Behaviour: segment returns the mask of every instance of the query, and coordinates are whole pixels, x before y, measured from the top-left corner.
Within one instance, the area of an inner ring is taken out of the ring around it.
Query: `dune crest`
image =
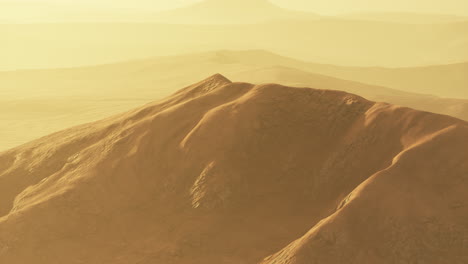
[[[393,263],[397,260],[407,261],[422,260],[426,263],[462,263],[468,259],[468,230],[466,206],[468,181],[467,149],[468,123],[454,118],[371,101],[346,92],[290,87],[274,84],[234,83],[219,74],[183,89],[167,98],[114,117],[62,131],[0,154],[0,262],[12,264],[37,263],[142,263],[192,264],[197,263],[344,263]]]
[[[68,127],[101,119],[111,115],[123,112],[164,97],[215,72],[220,72],[234,81],[238,80],[253,83],[280,83],[287,86],[309,87],[323,89],[341,90],[364,97],[369,100],[405,106],[415,109],[453,116],[468,121],[468,98],[467,88],[468,84],[468,63],[453,65],[441,65],[429,67],[396,69],[386,68],[357,68],[309,63],[281,56],[262,50],[250,50],[242,51],[222,50],[209,52],[155,58],[104,65],[43,70],[25,70],[10,72],[0,72],[0,117],[3,121],[0,125],[0,151],[11,148]]]

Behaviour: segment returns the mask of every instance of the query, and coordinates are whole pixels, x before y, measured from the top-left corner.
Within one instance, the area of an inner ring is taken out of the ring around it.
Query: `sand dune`
[[[232,80],[247,81],[258,83],[280,83],[293,86],[301,86],[345,91],[363,96],[370,100],[387,102],[433,112],[445,114],[468,120],[468,100],[447,99],[415,93],[411,93],[428,87],[442,96],[457,93],[467,96],[468,78],[463,74],[464,64],[459,68],[452,65],[423,68],[393,69],[351,68],[307,63],[259,50],[248,51],[222,51],[155,58],[108,65],[66,69],[35,70],[6,72],[0,72],[0,136],[0,150],[4,150],[71,126],[107,117],[169,95],[181,87],[186,86],[216,72],[221,72]],[[354,78],[354,81],[345,81],[317,73]],[[403,90],[398,90],[386,84],[400,84]],[[362,84],[367,81],[377,83],[377,85]],[[378,75],[372,71],[386,73]]]
[[[318,65],[310,65],[309,71],[330,75],[345,79],[364,82],[370,84],[381,85],[390,87],[401,90],[418,93],[429,94],[452,98],[461,98],[468,99],[468,63],[462,63],[443,65],[436,65],[421,67],[388,68],[374,67],[358,68],[360,67],[342,67]]]
[[[0,72],[0,81],[4,87],[15,85],[15,90],[32,89],[31,85],[39,81],[44,82],[43,87],[33,87],[40,90],[41,95],[49,91],[54,94],[61,93],[86,92],[88,88],[75,86],[59,91],[48,84],[59,80],[73,84],[77,81],[85,81],[92,82],[98,79],[108,79],[138,75],[153,74],[157,84],[164,80],[161,76],[167,76],[166,80],[176,77],[186,76],[181,82],[175,83],[174,88],[189,84],[217,70],[228,75],[233,73],[277,66],[292,68],[307,72],[325,75],[347,80],[387,87],[411,93],[417,93],[452,98],[468,99],[468,62],[455,64],[425,66],[421,67],[388,68],[380,67],[348,67],[326,64],[312,63],[283,56],[264,50],[218,50],[212,51],[171,56],[156,57],[148,59],[135,60],[104,65],[72,68],[64,68]],[[99,89],[93,88],[93,93],[108,89],[124,85],[117,81],[111,87],[103,86]],[[11,89],[3,89],[3,94]],[[15,97],[15,92],[8,95]]]
[[[0,154],[0,262],[12,264],[99,263],[103,264],[152,263],[317,263],[358,263],[400,263],[420,261],[426,263],[464,263],[468,258],[466,209],[468,124],[458,119],[370,101],[346,92],[231,82],[221,75],[216,75],[180,91],[165,99],[105,120],[68,129]]]
[[[388,87],[407,92],[438,96],[443,97],[468,99],[468,62],[462,63],[442,65],[434,65],[419,67],[385,68],[386,67],[349,67],[325,64],[312,63],[281,56],[277,54],[263,50],[249,50],[245,51],[221,51],[217,53],[211,53],[211,60],[226,64],[240,64],[251,65],[251,69],[255,67],[260,68],[276,66],[280,66],[297,69],[303,71],[331,76],[343,79],[375,85]],[[206,54],[203,56],[199,58],[206,58],[210,55]]]
[[[408,106],[420,110],[449,115],[462,119],[468,120],[468,99],[460,99],[442,98],[435,96],[406,92],[399,90],[340,79],[299,70],[292,68],[275,66],[277,67],[269,67],[232,74],[230,76],[236,80],[243,80],[255,83],[262,83],[271,82],[303,87],[313,87],[322,89],[341,90],[359,95],[374,101],[391,103],[397,105]],[[428,78],[427,83],[431,82]]]

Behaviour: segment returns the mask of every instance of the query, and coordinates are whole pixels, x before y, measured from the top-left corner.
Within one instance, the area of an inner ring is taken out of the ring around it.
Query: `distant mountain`
[[[436,14],[413,13],[405,12],[362,12],[360,13],[353,13],[345,14],[338,16],[348,19],[368,20],[373,21],[377,21],[397,23],[404,23],[429,24],[446,23],[461,22],[468,21],[468,17],[452,15]]]
[[[102,264],[209,264],[232,263],[300,264],[321,263],[333,264],[352,263],[465,263],[468,258],[467,234],[468,166],[468,123],[454,118],[382,103],[375,103],[345,92],[267,84],[233,83],[219,74],[180,90],[167,98],[103,120],[61,131],[0,154],[0,263],[27,264],[97,263]],[[163,84],[153,83],[155,88]]]
[[[456,63],[468,61],[468,23],[432,24],[407,24],[327,18],[315,20],[296,19],[276,20],[269,22],[253,24],[219,25],[212,24],[208,25],[193,24],[185,25],[142,23],[73,23],[0,25],[0,34],[5,39],[0,50],[0,69],[49,68],[57,68],[99,64],[153,56],[161,56],[191,53],[223,49],[262,49],[303,60],[336,65],[402,67]]]
[[[162,12],[155,15],[154,20],[160,22],[180,24],[245,24],[265,22],[272,20],[287,19],[316,19],[321,17],[315,14],[304,12],[289,10],[278,7],[267,0],[206,0],[190,6],[168,11]]]

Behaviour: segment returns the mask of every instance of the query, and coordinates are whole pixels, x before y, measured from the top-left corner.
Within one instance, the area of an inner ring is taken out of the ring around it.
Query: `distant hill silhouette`
[[[312,13],[296,11],[284,9],[273,4],[267,0],[206,0],[186,7],[162,12],[155,15],[154,19],[160,22],[180,24],[244,24],[266,22],[270,20],[287,19],[316,19],[321,17]]]

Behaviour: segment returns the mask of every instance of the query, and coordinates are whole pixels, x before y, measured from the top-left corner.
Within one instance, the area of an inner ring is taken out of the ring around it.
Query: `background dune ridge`
[[[242,51],[222,50],[216,51],[174,56],[159,57],[105,65],[71,68],[0,72],[0,137],[0,150],[7,149],[71,126],[104,118],[169,95],[181,87],[186,86],[216,72],[220,72],[231,79],[256,83],[279,83],[291,86],[310,87],[324,89],[341,90],[359,95],[373,101],[387,102],[426,111],[450,115],[468,121],[468,103],[467,99],[468,73],[467,64],[439,65],[429,67],[401,68],[344,67],[311,63],[280,56],[270,52],[261,50],[248,50]],[[440,97],[454,97],[453,99]]]

